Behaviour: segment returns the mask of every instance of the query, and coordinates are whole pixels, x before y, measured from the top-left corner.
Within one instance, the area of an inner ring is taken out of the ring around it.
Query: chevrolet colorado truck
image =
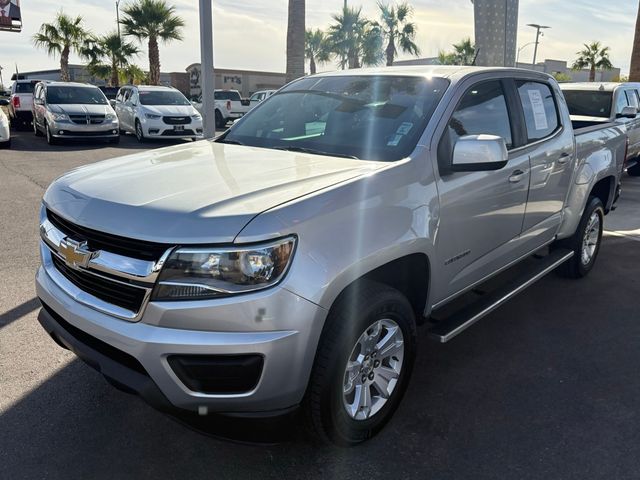
[[[73,351],[120,389],[136,393],[162,411],[256,417],[276,416],[301,407],[320,439],[351,446],[372,437],[391,418],[407,388],[416,354],[418,325],[440,342],[447,342],[553,269],[576,279],[593,269],[600,248],[604,216],[615,204],[625,157],[626,137],[618,125],[607,123],[574,131],[561,89],[551,76],[527,70],[437,66],[355,70],[311,76],[293,82],[257,106],[220,138],[145,152],[78,168],[54,181],[44,195],[40,219],[42,265],[36,276],[37,293],[43,305],[38,321],[58,344]],[[460,302],[490,280],[500,284],[471,301]]]

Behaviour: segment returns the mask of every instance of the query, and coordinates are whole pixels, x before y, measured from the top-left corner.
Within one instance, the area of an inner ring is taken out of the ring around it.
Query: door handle
[[[524,172],[520,170],[516,170],[509,178],[509,182],[512,183],[516,183],[520,182],[525,175],[525,172]]]
[[[566,153],[562,153],[560,157],[557,161],[557,163],[561,165],[565,164],[569,161],[570,157],[570,155],[569,154],[565,152]]]

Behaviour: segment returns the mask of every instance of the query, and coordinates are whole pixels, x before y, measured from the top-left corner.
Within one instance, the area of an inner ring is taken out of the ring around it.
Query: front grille
[[[64,136],[73,137],[100,137],[111,136],[115,135],[111,130],[103,131],[84,131],[86,130],[78,131],[62,130],[60,134]]]
[[[104,123],[105,118],[105,114],[99,115],[76,114],[72,114],[68,116],[72,122],[77,124],[88,125],[95,125]]]
[[[164,123],[170,125],[185,125],[190,124],[192,120],[190,116],[164,116],[163,119]]]
[[[162,136],[170,136],[181,137],[195,135],[192,129],[186,129],[181,131],[169,130],[165,130],[162,134]]]
[[[77,287],[99,299],[111,304],[115,305],[135,313],[139,313],[145,298],[146,290],[142,288],[132,286],[114,282],[96,275],[75,270],[70,268],[60,259],[55,255],[51,256],[54,265],[61,274]]]
[[[171,246],[169,245],[127,238],[100,232],[74,224],[64,219],[47,208],[47,218],[55,227],[69,237],[83,241],[87,241],[88,247],[92,250],[103,250],[133,258],[151,261],[158,261],[162,256]]]

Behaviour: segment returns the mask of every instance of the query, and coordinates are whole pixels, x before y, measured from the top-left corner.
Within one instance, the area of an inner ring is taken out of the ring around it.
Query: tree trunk
[[[596,72],[596,68],[592,63],[590,71],[589,80],[591,82],[595,82]]]
[[[315,59],[312,55],[310,58],[310,74],[312,75],[316,74],[317,69]]]
[[[119,86],[119,76],[118,63],[115,57],[112,57],[112,65],[110,86],[115,87]]]
[[[286,81],[290,82],[300,77],[304,76],[305,58],[304,52],[305,42],[305,0],[289,0],[288,5],[288,20],[287,41],[286,52],[287,50],[286,71]]]
[[[632,82],[640,82],[640,11],[639,9],[636,23],[632,54],[631,57],[631,61],[629,81]]]
[[[70,47],[67,45],[65,45],[61,53],[60,60],[61,77],[61,81],[66,82],[70,81],[69,69],[68,64],[69,66],[69,61]]]
[[[156,37],[150,37],[148,42],[149,66],[149,81],[150,85],[160,85],[160,64],[159,49],[158,42]]]
[[[395,40],[392,35],[389,40],[389,43],[386,49],[386,52],[387,66],[393,66],[396,48],[395,47]]]

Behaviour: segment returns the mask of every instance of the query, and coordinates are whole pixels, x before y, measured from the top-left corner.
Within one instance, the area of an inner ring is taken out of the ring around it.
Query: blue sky
[[[617,0],[613,1],[593,0],[520,0],[520,9],[518,46],[534,41],[534,30],[526,26],[527,23],[539,23],[553,26],[544,34],[537,59],[573,60],[582,43],[598,40],[611,47],[611,55],[614,65],[628,72],[638,0]],[[220,67],[283,71],[285,64],[285,49],[287,0],[213,0],[216,65]],[[88,27],[99,34],[115,28],[115,0],[66,0],[62,3],[48,0],[22,0],[24,30],[21,34],[0,32],[0,65],[11,72],[16,62],[22,71],[57,67],[57,60],[47,57],[46,52],[34,50],[30,38],[42,22],[50,21],[61,4],[67,13],[79,14],[83,16]],[[436,56],[438,51],[467,36],[473,37],[473,8],[469,0],[411,0],[415,8],[414,19],[418,26],[418,43],[424,56]],[[162,71],[183,71],[189,64],[199,61],[199,45],[197,0],[169,0],[188,23],[184,42],[171,44],[161,49]],[[331,23],[330,15],[341,8],[343,0],[307,0],[307,26],[324,28]],[[361,5],[365,13],[372,17],[377,16],[376,0],[348,0],[352,6]],[[530,62],[534,50],[530,44],[521,51],[521,60]],[[146,69],[146,52],[136,62]],[[323,69],[332,69],[333,65],[325,65]]]

